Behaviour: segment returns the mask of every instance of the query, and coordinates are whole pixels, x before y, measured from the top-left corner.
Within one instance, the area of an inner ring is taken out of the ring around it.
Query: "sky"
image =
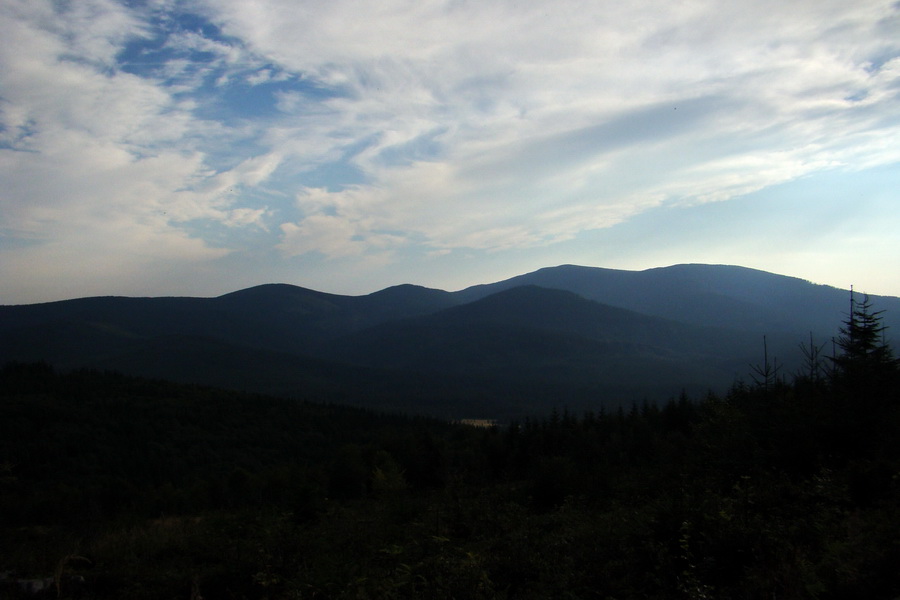
[[[406,282],[453,291],[564,263],[635,270],[684,263],[736,264],[875,294],[900,295],[900,2],[873,0],[628,0],[438,0],[320,1],[304,0],[0,0],[0,304],[34,303],[87,296],[213,296],[264,283],[284,282],[331,293],[361,295]]]

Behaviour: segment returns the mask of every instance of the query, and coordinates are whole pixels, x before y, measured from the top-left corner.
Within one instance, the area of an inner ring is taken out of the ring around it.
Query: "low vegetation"
[[[24,582],[49,581],[53,586],[38,593],[67,598],[802,598],[894,598],[900,595],[900,381],[897,362],[883,341],[879,316],[862,300],[847,319],[833,360],[822,358],[822,348],[806,347],[807,366],[791,377],[766,360],[726,394],[693,399],[684,394],[663,404],[572,414],[564,410],[487,428],[86,371],[58,372],[46,364],[9,364],[0,373],[0,567],[5,593],[14,598],[26,595]]]

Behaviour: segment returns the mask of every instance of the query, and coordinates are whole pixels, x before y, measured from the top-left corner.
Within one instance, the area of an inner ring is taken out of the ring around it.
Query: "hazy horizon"
[[[414,281],[404,281],[373,289],[357,292],[343,292],[330,289],[322,289],[305,285],[301,282],[277,281],[262,282],[243,287],[224,290],[218,293],[202,294],[171,293],[167,294],[93,294],[86,296],[76,296],[31,302],[0,303],[0,306],[16,305],[37,304],[69,300],[90,297],[118,296],[125,297],[199,297],[212,298],[254,287],[268,285],[290,285],[328,294],[352,296],[363,296],[378,292],[388,288],[397,286],[410,285],[450,292],[458,292],[473,287],[492,284],[540,270],[571,266],[587,268],[611,269],[607,267],[591,265],[579,265],[570,263],[555,265],[549,265],[530,271],[518,273],[513,273],[495,280],[489,280],[479,281],[459,287],[438,287],[427,285]],[[852,288],[858,293],[876,297],[899,297],[894,294],[882,293],[876,290],[865,290],[853,284],[843,286],[817,282],[787,273],[778,273],[756,269],[768,273],[801,280],[814,285],[826,286],[848,291]],[[612,269],[631,272],[639,272],[688,265],[695,265],[752,268],[741,265],[728,265],[704,263],[678,263],[671,265],[666,265],[644,269]]]

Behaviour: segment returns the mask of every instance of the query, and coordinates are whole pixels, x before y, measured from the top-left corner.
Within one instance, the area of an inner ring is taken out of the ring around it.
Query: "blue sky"
[[[308,2],[301,0],[0,0],[0,286],[0,304],[26,303],[95,295],[216,295],[262,283],[285,282],[334,293],[363,294],[404,282],[451,290],[565,263],[635,270],[688,262],[737,264],[877,294],[900,295],[900,6],[896,2],[639,0],[633,2],[406,0]]]

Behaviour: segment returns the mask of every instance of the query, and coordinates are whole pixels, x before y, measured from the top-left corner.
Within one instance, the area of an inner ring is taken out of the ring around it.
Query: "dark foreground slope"
[[[779,383],[734,389],[727,395],[579,415],[563,412],[488,429],[93,372],[57,373],[46,365],[13,365],[0,370],[0,595],[16,599],[43,585],[43,597],[156,599],[200,597],[255,600],[299,598],[652,598],[896,598],[900,504],[900,373],[888,353],[870,354],[850,344],[837,370]]]

